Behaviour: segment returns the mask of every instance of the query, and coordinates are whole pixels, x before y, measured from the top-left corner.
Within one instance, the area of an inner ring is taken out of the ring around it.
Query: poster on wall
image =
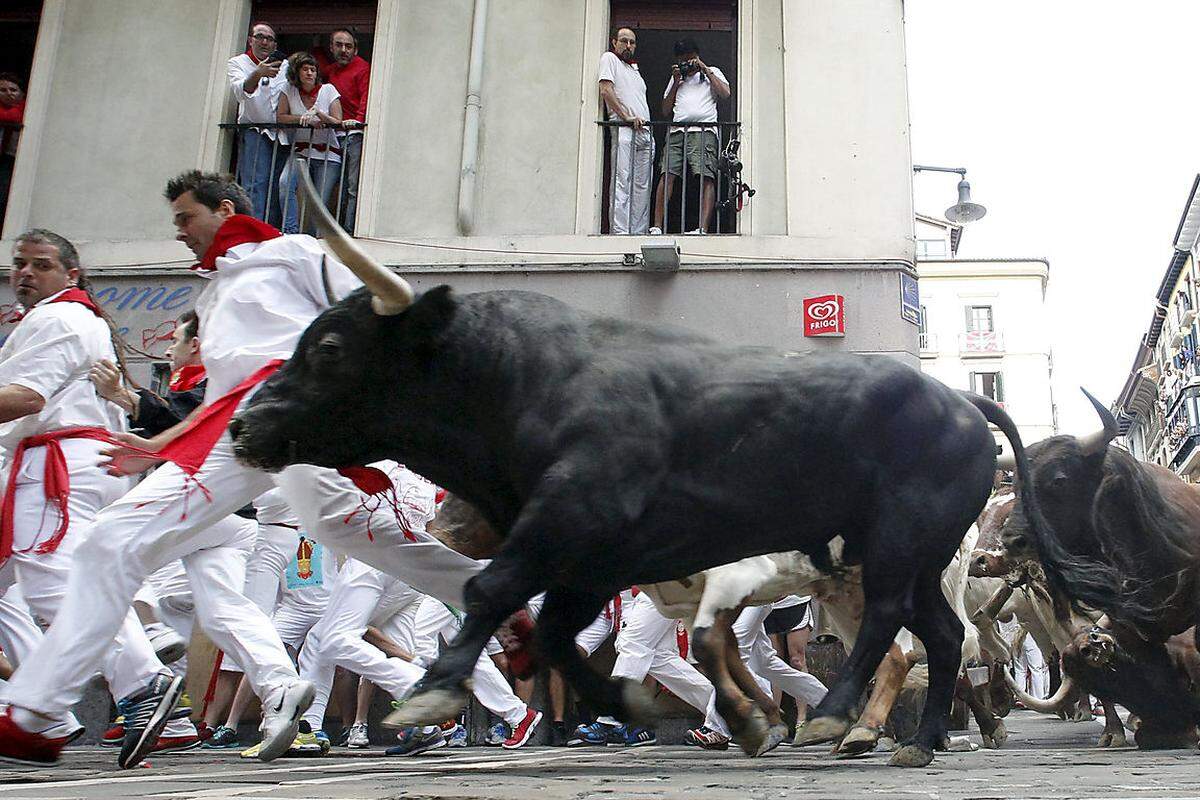
[[[920,325],[920,304],[918,283],[917,278],[902,271],[899,275],[900,284],[901,312],[902,318],[915,325]]]
[[[845,304],[843,295],[829,294],[803,299],[803,331],[805,337],[845,337]]]

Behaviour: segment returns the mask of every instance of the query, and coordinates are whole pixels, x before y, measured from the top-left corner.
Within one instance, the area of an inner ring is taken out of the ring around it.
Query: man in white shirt
[[[328,256],[316,240],[304,235],[282,236],[278,230],[247,215],[249,200],[242,188],[220,174],[189,171],[169,181],[165,192],[180,239],[201,259],[196,268],[211,282],[195,304],[205,338],[202,357],[208,378],[205,401],[188,420],[150,440],[124,434],[125,447],[107,451],[110,471],[131,475],[163,460],[169,461],[100,514],[76,558],[97,565],[87,580],[71,581],[59,620],[6,686],[4,700],[13,705],[0,716],[0,757],[27,761],[34,752],[52,764],[63,746],[38,733],[45,723],[77,702],[87,681],[147,574],[176,558],[187,558],[212,546],[212,526],[277,484],[307,533],[328,546],[385,571],[455,607],[464,607],[464,586],[484,565],[455,552],[424,531],[405,530],[394,514],[371,511],[379,502],[336,471],[299,464],[272,475],[237,462],[227,425],[236,410],[291,353],[308,325],[337,299],[362,285],[345,266]],[[239,621],[243,637],[252,635],[271,662],[250,674],[256,654],[234,653],[264,704],[262,761],[283,754],[296,737],[301,717],[313,700],[313,685],[299,679],[276,633],[260,610],[244,602]]]
[[[683,176],[685,166],[702,180],[700,212],[697,233],[705,233],[710,223],[715,201],[718,152],[719,146],[716,126],[673,126],[668,134],[662,165],[663,177],[657,192],[652,233],[662,233],[666,206],[673,195],[676,179]],[[676,122],[717,122],[717,100],[729,99],[731,92],[728,81],[720,69],[706,64],[699,58],[700,48],[693,38],[685,38],[675,43],[674,50],[677,61],[664,96],[662,111]]]
[[[619,28],[612,39],[611,50],[602,55],[599,68],[599,93],[611,119],[619,119],[629,125],[613,128],[612,140],[609,231],[613,234],[646,234],[649,223],[649,204],[654,142],[650,129],[645,125],[650,117],[646,94],[646,87],[635,60],[636,34],[631,28]]]
[[[276,38],[274,30],[266,23],[253,24],[247,40],[247,51],[229,59],[227,63],[227,77],[232,93],[238,104],[237,123],[258,123],[275,124],[279,97],[287,85],[287,63],[275,52]],[[274,129],[247,128],[239,130],[237,176],[239,182],[249,193],[254,217],[279,225],[281,218],[281,209],[275,188],[287,160],[288,152]]]

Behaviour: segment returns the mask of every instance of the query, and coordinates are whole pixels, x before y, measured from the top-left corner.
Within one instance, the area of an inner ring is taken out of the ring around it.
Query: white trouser
[[[612,180],[610,190],[610,232],[614,234],[644,234],[648,232],[651,189],[651,181],[654,150],[654,140],[648,126],[636,132],[631,127],[618,127],[613,137],[611,167]]]
[[[630,603],[623,603],[621,623],[615,642],[617,657],[611,673],[614,678],[625,678],[639,683],[649,674],[683,701],[704,712],[714,691],[711,683],[679,654],[677,642],[677,621],[661,615],[647,595],[640,594]]]
[[[215,524],[277,483],[308,533],[331,548],[364,560],[452,603],[463,604],[463,584],[480,570],[480,563],[454,552],[422,530],[413,534],[418,540],[411,543],[387,510],[370,515],[358,510],[363,500],[350,481],[330,470],[300,464],[275,476],[237,463],[229,436],[225,432],[195,476],[212,495],[204,496],[175,464],[165,464],[125,496],[103,510],[78,551],[78,559],[89,567],[72,572],[60,613],[65,623],[51,631],[9,683],[5,697],[14,704],[51,717],[60,714],[77,702],[93,669],[103,660],[137,589],[148,574],[170,561],[226,543],[224,537],[211,533]],[[267,617],[249,602],[234,624],[257,639],[273,640],[273,657],[250,677],[256,693],[273,685],[281,691],[298,677]],[[224,650],[226,642],[213,641]]]
[[[1045,699],[1048,695],[1049,681],[1049,669],[1043,655],[1032,636],[1025,634],[1020,651],[1015,654],[1013,666],[1017,685],[1023,687],[1030,686],[1029,694],[1038,699]],[[1028,675],[1028,684],[1026,679]]]
[[[479,656],[471,678],[473,694],[483,706],[502,718],[511,727],[515,727],[523,721],[529,709],[516,695],[494,662],[484,651]],[[427,667],[436,660],[439,640],[449,642],[462,628],[462,619],[436,598],[426,597],[421,603],[414,620],[414,653],[422,666]]]
[[[65,641],[67,651],[76,650],[78,630],[69,614],[69,583],[86,583],[104,575],[109,565],[86,556],[90,527],[98,512],[128,488],[129,480],[110,476],[98,467],[102,442],[80,439],[60,441],[70,478],[67,533],[53,553],[24,552],[51,538],[60,520],[57,506],[46,500],[43,483],[46,447],[27,449],[16,485],[14,503],[14,554],[0,569],[0,594],[6,593],[16,581],[33,616],[51,625],[68,613],[62,625],[54,625],[38,646],[26,655],[21,670],[32,678],[45,669],[39,662],[45,644],[57,628],[57,639]],[[140,690],[163,669],[128,601],[113,609],[104,630],[95,634],[99,639],[89,643],[95,654],[79,675],[81,687],[99,666],[115,696],[122,699]],[[60,719],[78,699],[77,695],[68,702],[45,707],[44,715]],[[1,694],[7,698],[21,698],[16,674]],[[0,480],[7,482],[7,473]]]
[[[400,580],[353,559],[348,559],[335,579],[327,608],[321,619],[310,631],[299,656],[300,676],[314,684],[316,692],[315,700],[303,717],[316,731],[322,727],[336,666],[340,666],[376,684],[397,699],[404,697],[425,671],[418,666],[402,659],[389,657],[362,638],[368,625],[378,625],[411,607],[409,618],[415,617],[415,609],[423,596]],[[412,639],[410,635],[397,644],[412,652]]]
[[[256,534],[253,547],[247,561],[243,593],[247,599],[270,618],[279,604],[281,578],[288,563],[295,554],[297,542],[297,531],[292,527],[276,524],[266,524],[260,521],[256,523]],[[255,499],[255,509],[275,506],[280,501],[278,489],[274,489]],[[242,665],[233,653],[226,652],[221,663],[221,671],[243,672]]]
[[[0,648],[13,666],[18,666],[36,647],[42,639],[42,631],[33,618],[22,594],[20,585],[16,584],[0,597]]]
[[[764,693],[771,696],[773,686],[810,705],[815,705],[821,701],[827,692],[826,687],[814,676],[809,673],[795,669],[781,659],[772,645],[764,627],[764,621],[772,609],[771,605],[746,607],[732,625],[738,643],[739,655]],[[730,735],[729,728],[717,712],[714,693],[707,710],[704,725],[726,736]]]

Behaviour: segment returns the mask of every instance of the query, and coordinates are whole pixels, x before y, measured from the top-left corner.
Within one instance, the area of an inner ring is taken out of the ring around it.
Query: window
[[[992,306],[988,305],[973,305],[966,308],[966,324],[968,333],[990,333],[994,331]]]
[[[1004,403],[1004,398],[1002,374],[998,372],[970,372],[971,391],[990,398],[998,403]]]
[[[919,307],[918,336],[919,340],[919,349],[924,350],[929,349],[929,336],[926,305],[922,304]]]
[[[947,253],[946,241],[943,239],[918,239],[917,244],[917,257],[935,257],[942,258],[946,257]]]

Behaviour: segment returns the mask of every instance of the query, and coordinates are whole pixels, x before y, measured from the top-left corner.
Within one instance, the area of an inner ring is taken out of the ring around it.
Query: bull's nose
[[[228,428],[232,439],[236,441],[240,434],[243,428],[243,422],[240,417],[234,417],[230,422]]]

